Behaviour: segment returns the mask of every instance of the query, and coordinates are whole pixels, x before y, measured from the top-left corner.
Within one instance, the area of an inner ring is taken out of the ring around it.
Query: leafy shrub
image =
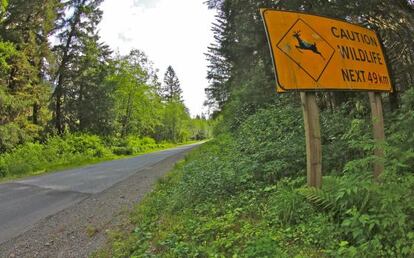
[[[389,123],[389,127],[386,132],[388,137],[388,143],[386,151],[387,157],[386,164],[389,169],[399,173],[414,173],[414,108],[414,89],[410,89],[402,96],[402,110],[394,115]]]
[[[22,143],[26,140],[25,137],[26,136],[24,132],[18,125],[13,123],[8,123],[10,124],[2,125],[0,127],[0,153],[3,152],[12,150],[14,146],[15,146]]]
[[[116,155],[120,156],[124,156],[133,155],[134,154],[134,150],[132,148],[128,147],[113,147],[112,152]]]
[[[281,109],[278,107],[272,107],[258,111],[255,115],[248,118],[241,126],[239,132],[236,137],[237,144],[236,148],[239,152],[240,170],[247,170],[254,175],[256,179],[268,182],[275,182],[284,176],[301,175],[305,172],[306,163],[304,131],[302,114],[300,109],[296,108],[290,108]]]
[[[130,136],[123,140],[112,138],[102,138],[96,135],[82,134],[69,134],[62,137],[49,137],[43,144],[39,143],[26,143],[17,147],[13,150],[0,155],[0,177],[11,176],[17,176],[56,168],[73,164],[80,164],[91,161],[96,161],[112,157],[114,154],[119,156],[130,155],[141,153],[159,148],[165,148],[171,146],[169,143],[157,144],[154,139],[146,137],[142,138],[134,137]]]
[[[157,144],[155,140],[151,138],[147,137],[142,137],[144,138],[133,136],[129,136],[124,139],[120,140],[119,139],[119,144],[115,147],[113,149],[114,154],[119,155],[132,155],[146,152],[147,151],[161,147],[162,145]]]
[[[267,212],[269,216],[268,219],[276,224],[287,225],[285,224],[294,225],[300,223],[309,218],[309,214],[313,214],[313,210],[312,206],[307,203],[305,198],[296,191],[293,184],[288,180],[283,180],[271,188],[269,186],[266,190],[272,189],[273,191],[269,196],[268,203],[269,207]],[[304,184],[303,180],[299,180]]]
[[[5,161],[3,157],[0,157],[0,177],[4,177],[8,174],[6,161]]]
[[[13,151],[9,153],[4,154],[1,158],[2,162],[0,162],[2,168],[2,172],[3,176],[10,175],[21,175],[27,173],[27,170],[31,172],[40,169],[45,162],[47,162],[46,157],[42,154],[43,148],[42,144],[37,143],[26,143]]]
[[[0,169],[2,176],[12,176],[28,174],[34,172],[64,165],[83,162],[89,160],[107,157],[112,154],[103,144],[101,140],[98,136],[88,135],[67,135],[64,137],[50,137],[44,144],[36,143],[27,143],[20,146],[11,151],[0,156]]]
[[[341,174],[346,164],[350,161],[355,159],[359,159],[366,156],[373,147],[371,137],[372,139],[370,126],[371,121],[367,119],[355,118],[348,115],[345,107],[343,107],[339,110],[334,112],[329,111],[321,112],[321,130],[323,159],[323,169],[325,174]]]
[[[83,134],[79,134],[81,135],[70,135],[66,136],[63,140],[66,142],[69,147],[70,145],[70,152],[74,154],[81,154],[90,156],[95,157],[102,157],[105,152],[106,147],[103,144],[103,142],[99,136],[93,135]]]
[[[176,189],[177,199],[181,201],[181,205],[188,203],[196,203],[205,200],[223,198],[235,192],[238,186],[242,185],[241,175],[236,173],[233,166],[233,163],[229,160],[231,156],[230,152],[232,151],[231,144],[232,140],[230,135],[223,135],[219,137],[212,143],[205,144],[210,148],[203,148],[203,159],[196,159],[189,162],[183,167],[183,173],[179,185]],[[200,155],[197,151],[196,155]]]

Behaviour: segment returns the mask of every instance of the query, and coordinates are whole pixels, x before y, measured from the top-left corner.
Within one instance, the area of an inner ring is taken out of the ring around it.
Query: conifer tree
[[[48,80],[50,73],[49,68],[53,58],[49,42],[49,38],[55,29],[57,19],[62,11],[60,2],[56,0],[36,0],[30,1],[16,0],[2,1],[0,12],[0,54],[3,58],[0,79],[1,83],[0,88],[1,93],[0,108],[4,116],[1,123],[0,138],[4,139],[0,145],[0,149],[7,149],[15,144],[24,142],[38,137],[46,124],[49,112],[48,107],[51,86]]]
[[[164,84],[161,89],[161,95],[164,100],[170,102],[174,101],[178,102],[182,102],[182,91],[181,89],[179,80],[172,66],[168,66],[164,76]]]
[[[54,100],[54,122],[57,133],[62,135],[68,127],[77,127],[73,124],[79,119],[76,116],[76,105],[72,104],[80,97],[81,92],[78,85],[75,84],[80,73],[78,64],[82,64],[81,57],[85,55],[84,51],[88,49],[87,45],[91,40],[97,42],[99,38],[97,35],[97,27],[102,17],[102,11],[98,8],[103,0],[76,0],[66,2],[66,8],[70,10],[72,14],[68,17],[62,19],[59,26],[61,29],[58,35],[60,42],[55,48],[55,53],[58,55],[59,63],[55,77],[55,89],[53,94]]]

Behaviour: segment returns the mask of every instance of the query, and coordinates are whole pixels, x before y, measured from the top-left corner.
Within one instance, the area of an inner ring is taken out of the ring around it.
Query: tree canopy
[[[103,16],[99,6],[104,0],[76,0],[72,1],[54,0],[35,0],[31,1],[17,0],[2,0],[0,8],[0,152],[8,151],[25,142],[46,141],[49,136],[76,133],[96,134],[101,136],[126,138],[132,135],[139,137],[151,137],[159,141],[183,141],[197,136],[191,134],[193,122],[184,104],[179,81],[172,67],[168,67],[163,85],[159,82],[158,71],[143,51],[135,50],[124,56],[114,53],[99,37],[98,26]]]

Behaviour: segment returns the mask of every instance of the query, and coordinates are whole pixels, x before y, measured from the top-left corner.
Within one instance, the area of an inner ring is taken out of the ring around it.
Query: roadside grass
[[[405,131],[400,132],[397,138],[390,137],[387,149],[386,171],[381,178],[381,183],[374,182],[371,177],[373,148],[366,122],[360,119],[349,119],[347,126],[327,123],[323,125],[328,132],[343,136],[335,141],[325,141],[325,148],[332,152],[326,161],[323,187],[319,190],[306,187],[305,162],[301,157],[305,157],[302,121],[300,117],[300,110],[270,108],[260,111],[247,120],[238,131],[232,134],[224,134],[193,151],[165,177],[159,180],[154,190],[145,197],[131,214],[131,229],[110,232],[108,245],[91,257],[397,257],[414,257],[414,251],[414,176],[412,172],[412,148],[403,149],[398,140]],[[345,120],[342,113],[328,119]],[[333,114],[321,114],[328,117]],[[406,118],[401,123],[408,123]]]
[[[190,141],[183,143],[168,143],[170,142],[156,143],[152,138],[132,138],[120,143],[114,143],[115,140],[105,141],[97,136],[89,135],[71,135],[62,139],[55,137],[44,144],[36,143],[31,143],[21,146],[13,151],[0,156],[0,182],[4,182],[8,181],[32,176],[36,176],[59,171],[91,165],[107,161],[129,158],[180,146],[195,143],[197,141]]]

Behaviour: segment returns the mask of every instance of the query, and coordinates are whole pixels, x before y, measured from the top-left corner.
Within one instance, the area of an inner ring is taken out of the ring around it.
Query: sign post
[[[373,130],[374,138],[375,142],[377,146],[375,147],[374,152],[375,156],[379,159],[374,162],[374,179],[378,179],[379,175],[384,171],[384,164],[382,159],[384,158],[384,153],[383,149],[381,145],[385,140],[384,126],[383,115],[382,101],[380,93],[369,92],[369,97],[372,113]]]
[[[301,97],[304,110],[304,117],[306,133],[308,181],[308,186],[321,187],[321,150],[318,107],[317,108],[314,91],[365,91],[370,92],[370,99],[372,110],[372,117],[374,125],[374,138],[378,143],[384,140],[384,133],[380,92],[392,92],[391,80],[380,41],[375,32],[366,28],[341,20],[303,13],[268,9],[261,9],[273,60],[277,83],[277,92],[301,91]],[[383,170],[383,164],[377,161],[374,167],[374,176],[377,177]],[[379,146],[374,151],[380,161],[383,156],[383,150]]]
[[[316,102],[316,97],[314,92],[301,92],[301,99],[303,107],[306,141],[307,163],[307,182],[309,186],[313,187],[320,188],[322,183],[322,155],[321,138],[319,116],[319,109]]]

